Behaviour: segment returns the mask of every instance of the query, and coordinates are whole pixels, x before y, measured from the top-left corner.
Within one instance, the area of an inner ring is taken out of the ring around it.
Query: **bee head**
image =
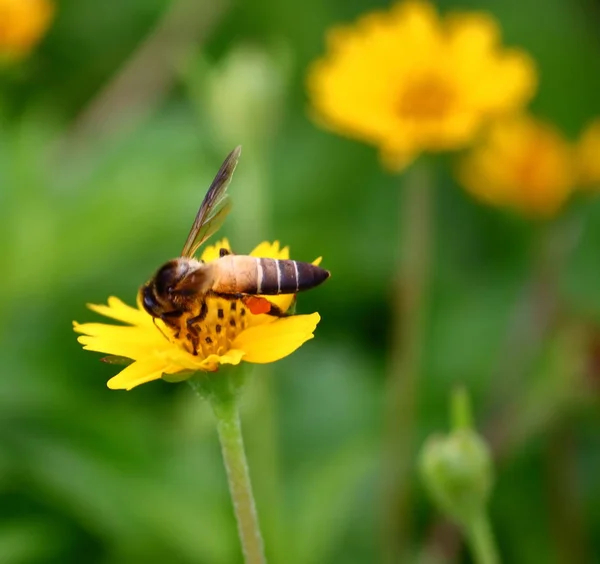
[[[187,275],[195,271],[199,265],[198,261],[180,258],[169,261],[163,265],[156,273],[140,290],[142,303],[145,310],[153,317],[161,317],[165,314],[181,308],[181,299],[185,297],[187,292],[181,283]]]

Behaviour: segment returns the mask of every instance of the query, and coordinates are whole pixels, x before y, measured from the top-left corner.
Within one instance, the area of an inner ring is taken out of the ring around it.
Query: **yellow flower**
[[[311,67],[308,78],[309,93],[316,119],[332,130],[378,146],[387,166],[398,169],[407,165],[422,152],[451,150],[466,145],[488,118],[520,108],[534,95],[537,80],[533,61],[523,51],[503,49],[500,44],[500,31],[494,20],[484,13],[456,14],[441,19],[431,4],[421,1],[409,1],[398,4],[388,12],[375,12],[362,17],[355,26],[335,29],[328,35],[328,54]]]
[[[48,0],[0,0],[0,58],[13,59],[26,55],[37,43],[48,27],[54,14],[54,5]]]
[[[77,339],[86,349],[126,358],[135,361],[108,382],[108,387],[112,389],[130,389],[141,384],[164,377],[168,380],[175,381],[184,379],[197,371],[216,371],[221,364],[237,365],[242,361],[253,363],[270,363],[289,355],[311,338],[320,318],[319,314],[297,315],[280,318],[264,314],[252,315],[241,301],[231,301],[215,298],[209,300],[209,312],[201,328],[202,334],[207,335],[196,355],[189,353],[174,336],[167,338],[168,328],[157,320],[164,334],[154,325],[152,317],[138,304],[138,308],[133,308],[114,297],[110,297],[107,305],[89,305],[90,309],[127,325],[112,325],[100,323],[74,323],[75,331],[84,334]],[[251,256],[289,259],[289,247],[280,248],[279,242],[261,244],[252,251]],[[206,263],[218,258],[220,248],[229,248],[228,240],[224,240],[206,248],[201,258]],[[287,311],[294,301],[295,295],[268,296],[269,301],[275,304],[283,311]],[[226,311],[225,322],[219,317]]]
[[[485,139],[461,161],[458,172],[460,181],[471,194],[488,204],[508,207],[530,215],[549,216],[555,213],[573,192],[577,180],[572,147],[553,126],[530,116],[522,115],[498,122],[491,127]]]
[[[600,189],[600,118],[597,118],[588,125],[584,130],[576,146],[576,154],[578,173],[578,178],[580,186],[584,188]]]

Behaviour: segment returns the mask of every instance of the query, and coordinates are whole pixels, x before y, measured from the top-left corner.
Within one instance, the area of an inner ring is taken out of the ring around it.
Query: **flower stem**
[[[483,511],[473,519],[466,528],[466,533],[469,546],[473,556],[474,561],[478,564],[498,564],[500,560],[489,520],[486,514]]]
[[[401,228],[396,279],[393,338],[386,397],[385,432],[383,470],[383,500],[382,529],[383,556],[384,562],[399,562],[408,548],[410,521],[410,479],[418,385],[421,370],[426,296],[432,250],[432,214],[433,196],[428,162],[417,162],[407,173],[401,194],[400,209]]]
[[[203,397],[209,400],[217,421],[217,430],[219,438],[231,496],[244,558],[245,564],[262,564],[266,563],[263,545],[244,446],[238,407],[238,394],[241,384],[233,372],[220,370],[218,374],[212,374],[189,380],[193,388]]]
[[[248,466],[245,454],[237,403],[234,401],[227,405],[222,405],[214,411],[217,416],[217,428],[234,508],[237,521],[239,534],[246,564],[260,564],[265,562],[263,543],[259,527],[257,514],[250,479]]]

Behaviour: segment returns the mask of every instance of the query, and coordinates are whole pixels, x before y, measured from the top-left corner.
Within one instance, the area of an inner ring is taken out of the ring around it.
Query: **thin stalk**
[[[390,361],[386,400],[383,472],[382,511],[382,538],[384,562],[396,563],[408,548],[411,510],[410,487],[414,433],[419,379],[421,374],[427,283],[429,277],[432,248],[432,190],[430,172],[427,162],[417,162],[405,177],[405,183],[400,195],[400,208],[401,226],[396,284],[392,354]]]
[[[221,403],[213,407],[217,420],[217,429],[228,479],[229,486],[238,527],[238,531],[246,564],[265,564],[264,548],[259,526],[257,514],[244,447],[237,402],[235,401],[225,403]]]
[[[489,520],[486,514],[483,512],[471,521],[466,530],[467,539],[474,561],[478,564],[497,564],[500,562],[497,549]]]
[[[223,367],[218,373],[200,376],[188,380],[193,389],[202,397],[210,402],[217,421],[217,430],[220,443],[241,544],[245,564],[265,564],[264,548],[249,472],[244,446],[238,407],[238,397],[245,380],[242,368],[238,367],[229,370]]]
[[[526,379],[551,333],[555,330],[563,312],[558,281],[561,273],[580,239],[583,228],[582,218],[578,215],[572,216],[567,215],[547,225],[540,226],[537,236],[532,259],[533,265],[528,279],[516,301],[512,306],[505,337],[500,349],[494,370],[490,377],[489,407],[486,409],[493,414],[486,427],[486,434],[497,456],[503,454],[515,431],[511,424],[519,418],[514,414],[515,392]]]
[[[289,547],[286,537],[287,532],[283,515],[282,499],[283,501],[277,426],[278,412],[278,399],[275,388],[275,375],[271,367],[266,365],[256,366],[253,372],[253,391],[255,407],[248,414],[251,435],[251,439],[248,443],[248,451],[253,461],[255,491],[261,502],[261,519],[265,532],[265,538],[269,548],[269,552],[275,561],[285,561],[286,547]]]
[[[227,1],[199,2],[195,0],[173,0],[155,26],[124,63],[121,68],[86,106],[63,137],[56,140],[56,147],[60,152],[60,156],[70,156],[91,142],[124,129],[131,131],[145,120],[162,102],[179,76],[178,71],[182,61],[192,53],[197,51],[210,33],[217,25],[228,7]]]
[[[548,514],[554,554],[558,563],[581,564],[593,561],[591,553],[589,540],[586,535],[585,512],[583,505],[585,497],[582,492],[578,478],[577,460],[578,454],[575,434],[572,419],[568,419],[550,434],[545,457],[548,509]]]

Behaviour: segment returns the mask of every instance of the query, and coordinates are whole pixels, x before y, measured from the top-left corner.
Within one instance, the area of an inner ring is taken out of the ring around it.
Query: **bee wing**
[[[180,256],[192,258],[200,246],[220,228],[231,208],[231,202],[228,197],[227,190],[241,153],[241,148],[239,145],[229,154],[221,166],[206,195],[199,209]]]

